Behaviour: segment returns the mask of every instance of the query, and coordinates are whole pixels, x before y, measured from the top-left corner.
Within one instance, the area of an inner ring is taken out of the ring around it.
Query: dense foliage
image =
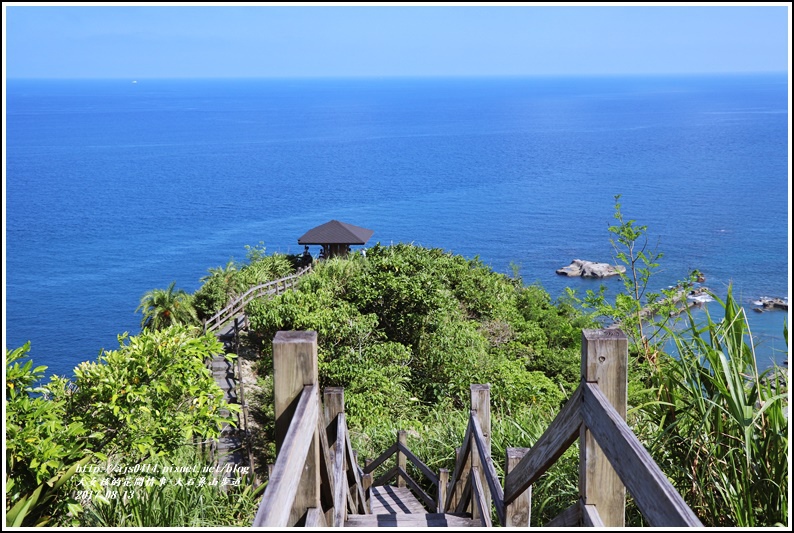
[[[74,369],[74,379],[66,395],[67,417],[103,434],[95,446],[107,454],[123,450],[125,459],[133,462],[145,457],[170,452],[196,436],[203,438],[217,437],[226,418],[220,414],[223,409],[240,409],[236,406],[227,406],[222,391],[205,365],[205,358],[223,352],[223,345],[211,334],[196,336],[194,332],[179,325],[160,331],[145,331],[137,336],[119,336],[120,349],[103,353],[96,362],[84,362]]]
[[[788,447],[786,408],[788,384],[783,372],[774,379],[756,369],[751,335],[742,311],[729,294],[726,301],[716,300],[725,310],[725,319],[700,325],[686,312],[691,327],[683,329],[671,319],[675,295],[646,291],[660,254],[650,256],[633,248],[646,231],[617,216],[621,226],[610,227],[626,250],[618,259],[630,262],[624,297],[611,305],[602,299],[589,318],[575,309],[575,297],[552,303],[544,290],[495,273],[478,261],[409,245],[375,246],[362,255],[324,261],[302,280],[298,290],[275,299],[252,302],[247,311],[262,352],[261,374],[270,374],[270,342],[278,330],[317,330],[322,386],[345,386],[346,409],[355,445],[364,457],[374,457],[394,443],[396,430],[409,431],[409,446],[433,468],[451,467],[465,427],[470,383],[491,383],[493,457],[499,457],[506,447],[531,447],[579,381],[581,328],[592,327],[603,313],[631,328],[629,371],[629,423],[706,526],[755,526],[787,523]],[[541,525],[578,500],[576,445],[535,485],[532,525]],[[647,525],[629,497],[626,523],[634,526]]]
[[[570,307],[552,304],[547,294],[537,287],[524,287],[519,280],[496,273],[481,263],[435,249],[402,244],[387,247],[378,245],[347,259],[330,259],[317,264],[313,272],[302,279],[298,290],[270,300],[254,300],[246,310],[254,333],[262,340],[262,349],[268,353],[270,341],[278,330],[317,330],[322,386],[345,386],[346,408],[352,426],[360,427],[377,420],[412,419],[441,404],[459,408],[467,405],[470,383],[491,383],[494,409],[505,414],[528,409],[544,412],[555,411],[579,380],[573,367],[557,373],[560,359],[578,364],[581,328],[590,324]],[[263,357],[263,370],[266,374],[269,357]]]
[[[758,372],[752,340],[744,311],[735,301],[729,288],[726,299],[720,303],[724,310],[724,318],[715,323],[707,313],[705,324],[699,326],[688,313],[690,324],[685,331],[671,333],[676,345],[676,357],[664,356],[661,370],[652,376],[660,401],[644,410],[645,420],[656,428],[650,444],[658,463],[664,465],[689,503],[707,525],[751,527],[781,525],[788,523],[789,450],[787,409],[788,387],[786,372],[776,368]]]
[[[174,326],[159,331],[145,330],[138,336],[120,335],[118,350],[104,352],[96,362],[84,362],[74,369],[74,379],[54,376],[47,385],[33,386],[42,377],[45,367],[33,368],[31,360],[21,364],[29,349],[29,344],[6,353],[6,506],[9,525],[31,525],[46,523],[52,515],[60,525],[73,525],[82,509],[72,493],[78,480],[77,467],[91,461],[108,461],[119,466],[139,463],[155,456],[169,456],[195,437],[210,438],[218,437],[223,422],[231,420],[221,414],[222,409],[236,410],[223,400],[223,393],[204,364],[204,359],[222,351],[222,346],[213,335],[198,336],[195,330]]]
[[[69,421],[66,414],[67,406],[60,383],[54,382],[44,386],[34,386],[42,377],[46,367],[42,366],[33,368],[33,362],[29,359],[23,363],[30,349],[30,342],[23,346],[6,352],[6,399],[5,403],[6,497],[7,525],[19,526],[48,525],[53,514],[62,515],[80,508],[73,497],[55,497],[61,484],[73,476],[77,465],[85,462],[91,457],[86,447],[89,434],[88,429],[79,421]]]

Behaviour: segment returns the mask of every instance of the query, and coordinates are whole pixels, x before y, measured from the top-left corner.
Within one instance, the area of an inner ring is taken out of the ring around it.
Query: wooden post
[[[582,380],[591,383],[597,383],[599,388],[625,421],[627,408],[627,384],[628,342],[625,333],[618,329],[582,330]],[[625,527],[626,488],[587,428],[583,424],[580,437],[580,470],[579,474],[580,496],[583,505],[595,505],[605,527]]]
[[[444,507],[446,502],[447,494],[447,486],[449,482],[449,470],[446,468],[441,468],[439,471],[437,494],[437,513],[444,513],[445,509]]]
[[[452,495],[450,499],[450,504],[448,508],[451,513],[456,509],[461,498],[468,474],[470,466],[470,462],[467,457],[461,473],[457,475],[459,479],[454,487],[448,487],[448,491],[452,491]],[[455,464],[457,464],[461,451],[461,447],[455,447]]]
[[[473,411],[482,429],[485,442],[486,451],[485,455],[490,457],[491,449],[490,390],[490,384],[470,384],[471,400],[471,410]],[[478,473],[485,497],[482,507],[490,512],[491,506],[491,498],[490,491],[485,476],[485,468],[482,466],[474,436],[472,435],[470,444],[471,450],[471,467],[477,467]],[[472,500],[471,510],[473,518],[479,518],[479,512],[476,506]]]
[[[323,406],[325,425],[327,432],[329,446],[332,451],[332,462],[333,460],[333,453],[335,453],[336,431],[336,423],[337,415],[344,412],[344,387],[326,387],[323,392]]]
[[[333,477],[332,467],[336,453],[345,453],[336,451],[337,425],[337,418],[339,414],[344,412],[344,388],[340,387],[326,387],[323,391],[323,405],[324,421],[323,426],[326,432],[330,458],[329,471],[329,475]],[[334,524],[334,508],[332,503],[325,513],[325,517],[328,524]]]
[[[317,351],[317,333],[313,331],[278,331],[273,341],[274,386],[276,454],[279,453],[304,386],[316,384],[318,380]],[[289,526],[295,526],[303,522],[308,508],[320,508],[320,475],[319,471],[320,459],[319,436],[313,427],[306,430],[315,432],[308,453],[293,507],[290,514]]]
[[[361,477],[362,481],[362,486],[364,490],[365,497],[365,501],[363,503],[365,514],[371,513],[370,500],[372,481],[373,483],[372,473],[366,473]]]
[[[530,485],[520,496],[507,506],[505,516],[505,527],[530,527],[531,503],[531,494],[532,488]],[[506,458],[505,475],[509,474],[529,450],[529,448],[506,448]]]
[[[404,455],[399,449],[397,452],[397,464],[403,471],[407,472],[407,463],[405,453]],[[398,433],[398,442],[404,445],[402,446],[407,446],[407,432],[401,429]],[[398,475],[397,482],[397,487],[406,487],[406,483],[405,479]]]
[[[354,470],[359,468],[358,458],[358,454],[357,450],[351,450],[352,454],[353,464],[348,466],[348,479],[354,479],[350,477]],[[353,502],[355,507],[354,508],[354,514],[358,513],[359,505],[363,505],[363,502],[359,502],[359,492],[357,487],[352,493]]]
[[[366,500],[365,503],[365,509],[367,513],[371,513],[370,503],[371,491],[371,487],[373,482],[373,478],[372,473],[367,473],[362,476],[362,486],[364,490]],[[365,458],[364,463],[366,468],[374,461],[370,458]]]

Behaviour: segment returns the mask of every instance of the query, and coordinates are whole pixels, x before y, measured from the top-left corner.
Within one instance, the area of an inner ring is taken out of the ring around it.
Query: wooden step
[[[440,513],[429,513],[427,514],[400,514],[358,515],[349,515],[343,527],[452,527],[483,527],[482,521],[472,519],[468,516]]]
[[[233,372],[232,363],[224,359],[213,359],[211,368],[212,368],[213,373],[218,372]]]
[[[429,511],[423,506],[409,489],[404,487],[396,487],[388,485],[382,486],[374,486],[371,488],[370,505],[371,513],[375,515],[382,514],[416,514],[423,515]]]

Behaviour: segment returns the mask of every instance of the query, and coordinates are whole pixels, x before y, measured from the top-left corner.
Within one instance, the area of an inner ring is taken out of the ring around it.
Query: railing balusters
[[[204,333],[214,331],[220,328],[231,318],[244,311],[246,305],[256,298],[270,294],[275,295],[281,294],[278,289],[280,282],[284,293],[287,288],[292,288],[297,284],[297,279],[311,270],[311,265],[297,270],[296,273],[285,277],[249,288],[246,292],[236,298],[225,307],[219,311],[204,323]]]

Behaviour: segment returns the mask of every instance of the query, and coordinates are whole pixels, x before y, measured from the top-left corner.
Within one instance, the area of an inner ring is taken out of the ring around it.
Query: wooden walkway
[[[224,467],[232,471],[234,466],[248,465],[253,472],[253,458],[247,458],[243,440],[247,432],[246,413],[247,407],[242,396],[238,398],[238,384],[234,369],[235,363],[226,360],[223,354],[214,356],[209,365],[215,380],[224,392],[227,403],[240,404],[243,410],[237,428],[226,423],[215,446],[212,447],[211,460],[216,463],[217,471],[224,472]],[[219,341],[224,343],[226,353],[236,353],[235,344],[240,328],[247,328],[247,318],[245,314],[245,307],[250,301],[260,297],[271,298],[295,288],[298,278],[311,271],[311,265],[300,269],[294,274],[253,287],[237,298],[207,321],[204,325],[204,330],[214,332]],[[223,415],[228,416],[230,411],[224,411]]]
[[[217,463],[218,471],[223,472],[227,465],[231,465],[230,471],[234,471],[234,466],[245,466],[246,458],[241,430],[226,423],[217,442],[217,447],[214,458]],[[237,383],[234,372],[234,363],[227,361],[223,355],[216,355],[211,362],[211,368],[213,376],[216,382],[224,392],[224,397],[228,403],[238,403],[236,388]],[[226,411],[222,415],[229,416],[230,412]]]
[[[447,513],[429,513],[408,488],[403,488],[391,486],[377,486],[371,488],[370,503],[371,514],[348,515],[343,527],[481,527],[481,521],[472,519],[467,515],[462,515]]]

